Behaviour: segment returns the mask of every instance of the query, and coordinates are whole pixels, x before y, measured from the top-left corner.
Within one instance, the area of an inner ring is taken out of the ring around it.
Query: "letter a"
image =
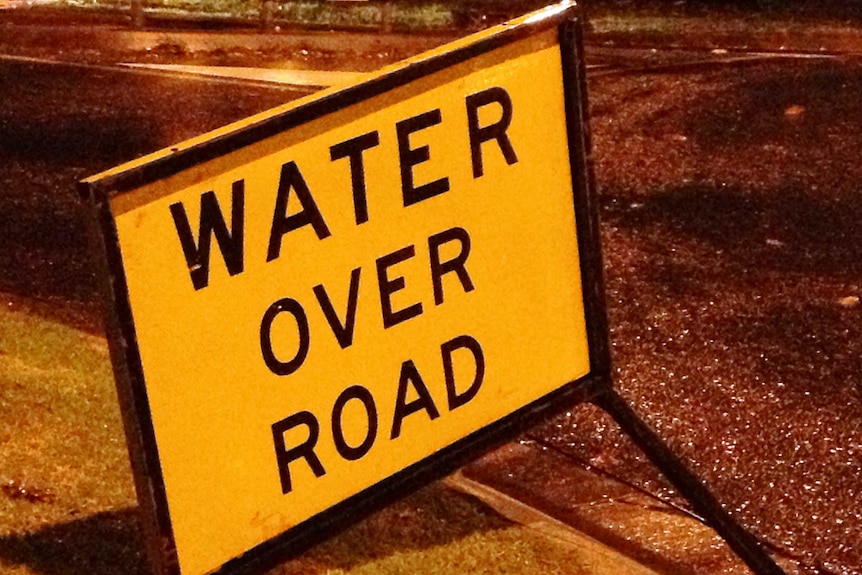
[[[329,236],[330,232],[296,163],[292,161],[282,166],[272,224],[267,256],[267,262],[277,259],[280,255],[281,243],[283,235],[306,225],[311,225],[319,239],[323,239]],[[288,197],[291,189],[295,190],[302,208],[299,212],[288,216],[287,211]]]
[[[431,420],[439,418],[439,412],[427,387],[412,360],[406,360],[402,365],[390,439],[395,439],[400,436],[402,423],[405,417],[418,411],[425,410]],[[418,395],[418,398],[408,403],[406,399],[408,390],[408,384],[412,384]]]

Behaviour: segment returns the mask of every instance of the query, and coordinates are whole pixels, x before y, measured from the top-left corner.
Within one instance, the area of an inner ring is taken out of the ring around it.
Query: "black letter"
[[[474,179],[482,176],[484,172],[481,144],[492,139],[496,140],[508,165],[515,164],[519,160],[506,132],[510,125],[512,119],[513,109],[511,100],[507,91],[500,87],[493,87],[481,92],[468,96],[466,102],[471,155]],[[484,127],[479,127],[479,108],[492,103],[498,103],[502,110],[501,119],[497,122]]]
[[[361,268],[356,268],[352,271],[345,320],[343,326],[338,316],[323,285],[316,285],[313,289],[322,310],[342,350],[351,345],[353,340]]]
[[[319,435],[319,423],[313,414],[307,411],[303,411],[292,415],[272,425],[273,438],[281,484],[283,494],[287,494],[292,490],[292,486],[289,468],[290,463],[300,458],[304,458],[316,477],[324,476],[326,472],[320,460],[314,451]],[[308,429],[308,439],[303,443],[288,450],[285,445],[284,434],[287,430],[300,426],[305,425]]]
[[[208,285],[211,237],[214,234],[224,259],[228,273],[232,276],[243,271],[244,185],[244,179],[232,183],[231,231],[228,230],[214,191],[205,192],[201,197],[201,204],[198,243],[194,239],[189,221],[183,204],[178,202],[170,205],[170,209],[189,270],[194,289],[199,290]]]
[[[430,159],[430,151],[427,145],[412,149],[410,145],[410,134],[417,131],[442,123],[442,115],[438,108],[396,123],[396,128],[399,154],[403,201],[405,207],[448,191],[449,187],[449,181],[446,177],[415,187],[413,176],[413,167]]]
[[[260,346],[265,363],[270,370],[277,375],[284,376],[292,374],[302,365],[309,351],[310,341],[309,325],[303,308],[297,301],[290,298],[283,298],[272,304],[265,313],[261,322],[260,333]],[[282,312],[287,312],[293,315],[296,321],[299,335],[299,346],[294,358],[286,362],[279,360],[273,351],[271,337],[271,329],[275,318]]]
[[[451,411],[469,402],[477,393],[484,379],[485,365],[483,351],[479,342],[470,336],[462,335],[444,343],[441,347],[449,409]],[[463,393],[459,394],[456,389],[452,355],[453,351],[462,347],[472,353],[476,366],[476,374],[472,383]]]
[[[408,307],[396,312],[392,310],[391,294],[404,288],[407,283],[402,275],[389,281],[387,270],[391,266],[411,258],[415,255],[415,247],[411,245],[376,260],[379,290],[384,328],[386,329],[421,314],[423,310],[421,302],[414,303]]]
[[[358,460],[367,454],[376,439],[378,424],[377,412],[373,397],[368,389],[358,385],[353,385],[340,394],[334,405],[332,413],[332,426],[334,443],[339,454],[346,460]],[[357,399],[363,404],[368,418],[368,430],[365,438],[359,446],[353,447],[349,445],[344,437],[342,425],[342,414],[347,402],[352,399]]]
[[[431,420],[438,418],[439,413],[427,388],[412,360],[403,361],[400,377],[390,440],[400,437],[402,421],[407,416],[423,409],[427,411]],[[418,395],[417,399],[409,403],[405,403],[408,389],[408,381],[412,384]]]
[[[327,226],[296,163],[292,161],[282,166],[267,255],[267,262],[272,261],[280,256],[281,241],[284,234],[310,224],[313,228],[317,236],[321,240],[331,235]],[[302,207],[301,211],[290,216],[286,215],[290,189],[294,189]]]
[[[459,279],[465,292],[473,291],[474,286],[465,266],[466,261],[470,253],[471,241],[468,232],[462,228],[456,227],[434,235],[430,236],[428,240],[432,281],[435,304],[439,305],[443,303],[444,299],[442,280],[444,274],[454,271]],[[439,250],[440,246],[451,241],[458,241],[461,245],[461,250],[455,258],[441,263]]]
[[[363,152],[380,144],[378,131],[373,131],[330,147],[330,156],[332,161],[346,157],[349,158],[356,225],[361,224],[369,220],[368,212]]]

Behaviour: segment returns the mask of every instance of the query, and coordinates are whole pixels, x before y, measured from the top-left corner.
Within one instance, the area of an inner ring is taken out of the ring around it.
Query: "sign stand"
[[[758,539],[739,525],[724,509],[715,497],[698,477],[694,475],[668,446],[640,417],[616,391],[610,369],[610,354],[606,337],[597,339],[591,348],[594,365],[609,366],[605,373],[607,384],[597,387],[597,394],[589,401],[609,414],[679,492],[750,568],[759,575],[785,575],[783,571],[765,551]],[[577,102],[586,102],[582,31],[581,27],[571,27],[566,32],[572,35],[569,43],[575,49],[570,51],[569,67],[579,72],[568,76],[582,78],[580,82],[566,84],[566,93],[570,95],[568,117],[580,117],[583,129],[575,132],[583,134],[583,140],[570,139],[573,166],[579,158],[588,158],[590,149],[588,123],[585,113],[586,107]],[[593,297],[603,304],[591,308],[595,315],[591,322],[599,332],[607,334],[601,251],[600,245],[597,241],[596,249],[585,257],[593,259],[585,265],[585,285],[593,285]],[[579,173],[585,178],[580,187],[591,192],[583,201],[589,208],[589,217],[583,220],[590,225],[581,232],[585,237],[598,236],[598,208],[593,187],[592,165],[585,161]]]
[[[752,569],[763,575],[782,573],[754,538],[731,519],[707,490],[614,391],[611,377],[596,199],[592,184],[580,9],[566,2],[461,40],[378,73],[363,83],[314,95],[89,178],[79,188],[95,214],[92,240],[104,263],[103,290],[109,310],[109,342],[149,552],[157,575],[233,574],[262,571],[433,479],[440,478],[573,402],[592,401],[613,416]]]
[[[695,512],[702,517],[725,541],[742,560],[758,575],[784,575],[784,572],[765,551],[758,539],[739,525],[725,510],[701,480],[691,473],[680,459],[667,445],[640,417],[615,390],[610,389],[593,399],[592,402],[611,416],[621,428],[647,456],[660,471],[692,506]]]

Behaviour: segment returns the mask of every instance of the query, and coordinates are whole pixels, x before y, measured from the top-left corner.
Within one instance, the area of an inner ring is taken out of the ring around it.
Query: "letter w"
[[[170,209],[189,270],[190,278],[196,291],[208,286],[211,238],[214,234],[224,260],[228,273],[232,276],[243,272],[244,180],[238,180],[232,184],[231,229],[228,229],[216,196],[212,190],[201,195],[200,219],[198,241],[194,238],[185,208],[181,202],[171,204]]]

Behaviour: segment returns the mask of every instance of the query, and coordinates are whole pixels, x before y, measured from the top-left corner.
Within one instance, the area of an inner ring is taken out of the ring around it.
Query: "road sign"
[[[149,516],[150,543],[161,571],[197,574],[264,564],[414,486],[448,471],[568,400],[585,397],[608,378],[594,207],[588,189],[578,12],[574,5],[562,4],[454,43],[377,74],[366,82],[289,104],[88,179],[81,187],[98,212],[113,310],[112,351],[142,506]]]

